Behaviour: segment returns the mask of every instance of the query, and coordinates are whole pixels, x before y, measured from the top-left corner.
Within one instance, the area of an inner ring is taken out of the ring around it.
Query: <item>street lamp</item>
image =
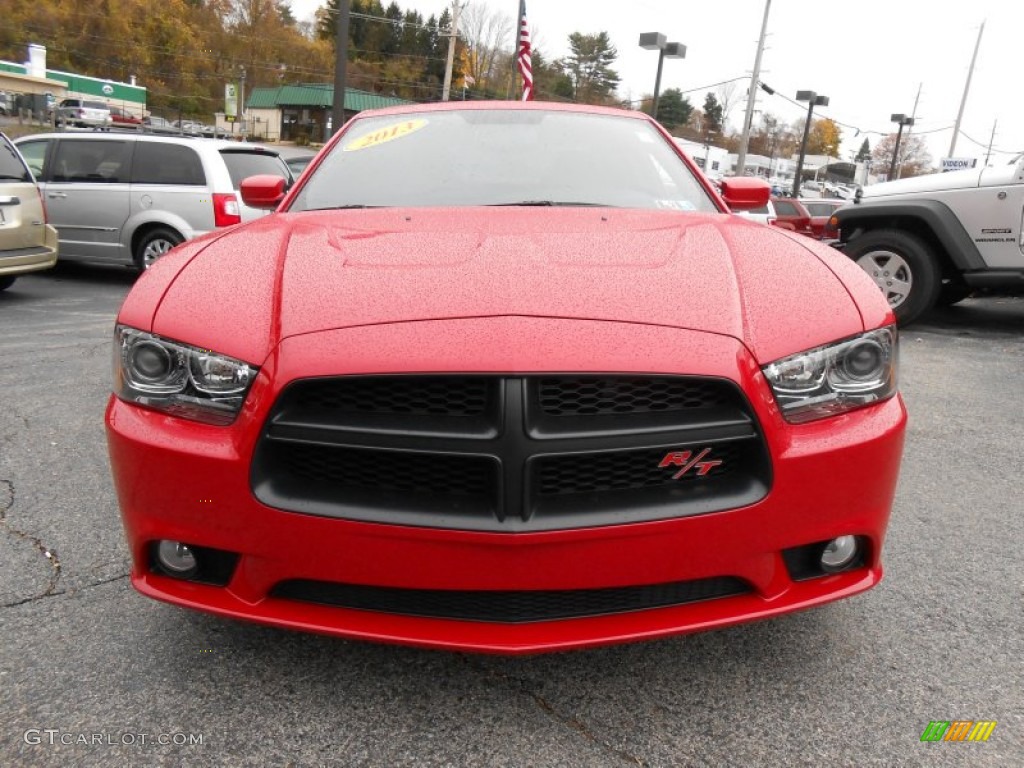
[[[666,57],[671,58],[685,58],[686,52],[686,46],[677,42],[666,42],[667,38],[664,34],[656,33],[641,33],[639,40],[639,46],[647,50],[659,50],[659,56],[651,116],[657,120],[657,116],[663,61]]]
[[[888,180],[892,180],[895,175],[902,133],[904,126],[913,126],[916,120],[912,117],[908,117],[904,114],[900,113],[895,113],[891,115],[891,121],[897,123],[899,126],[891,163],[888,176]]]
[[[809,105],[807,116],[794,182],[792,197],[799,197],[799,191],[803,166],[811,123],[813,110],[815,106],[828,106],[829,102],[829,97],[817,94],[812,91],[804,90],[797,92],[796,97],[797,101],[807,101]]]

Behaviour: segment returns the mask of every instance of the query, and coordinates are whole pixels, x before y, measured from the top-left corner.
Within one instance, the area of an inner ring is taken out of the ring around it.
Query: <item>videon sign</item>
[[[941,171],[944,172],[971,169],[975,167],[977,162],[977,158],[941,158]]]

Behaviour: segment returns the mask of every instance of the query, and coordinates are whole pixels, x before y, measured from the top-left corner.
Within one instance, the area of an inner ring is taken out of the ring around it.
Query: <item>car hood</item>
[[[475,208],[471,209],[391,209],[275,214],[186,250],[168,283],[152,321],[153,332],[220,351],[259,364],[281,338],[331,329],[413,321],[510,315],[586,319],[675,327],[734,337],[743,343],[764,362],[863,330],[864,320],[848,288],[851,278],[843,256],[801,238],[729,215],[588,208]],[[155,294],[155,284],[140,291],[140,296]],[[877,289],[863,276],[877,302]]]
[[[916,193],[969,188],[974,188],[979,186],[983,169],[969,169],[965,170],[930,174],[904,179],[865,186],[862,190],[861,199],[866,199]]]

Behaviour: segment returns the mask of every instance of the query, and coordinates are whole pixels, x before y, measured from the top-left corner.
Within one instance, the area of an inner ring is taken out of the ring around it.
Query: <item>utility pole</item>
[[[442,97],[442,101],[448,101],[450,96],[451,83],[453,74],[455,47],[458,34],[459,17],[462,6],[457,0],[453,4],[453,15],[452,28],[449,37],[449,43]]]
[[[987,151],[985,161],[985,166],[987,168],[992,149],[994,138],[996,132],[997,120],[994,120],[993,126]]]
[[[909,147],[909,142],[916,119],[916,113],[918,106],[923,83],[919,83],[919,87],[916,95],[913,109],[910,124],[907,130],[907,141]],[[900,179],[902,172],[902,159],[900,159],[896,172],[896,179]]]
[[[766,0],[761,32],[759,39],[751,81],[748,91],[748,99],[735,172],[736,176],[743,176],[746,168],[746,158],[757,90],[759,83],[760,69],[770,8],[771,0]]]
[[[983,21],[980,27],[965,86],[956,121],[954,127],[948,157],[953,157],[963,115],[969,92],[972,77],[981,40],[985,25],[985,21]]]
[[[341,129],[344,122],[344,110],[347,63],[347,50],[349,34],[350,6],[349,0],[338,0],[337,6],[336,31],[336,55],[332,110],[332,122],[331,129],[326,139]]]

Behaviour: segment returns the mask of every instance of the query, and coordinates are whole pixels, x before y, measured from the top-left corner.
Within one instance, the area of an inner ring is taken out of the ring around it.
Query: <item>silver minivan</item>
[[[237,191],[243,178],[258,174],[275,174],[292,183],[292,174],[277,152],[259,145],[207,139],[127,133],[63,133],[30,135],[15,142],[36,177],[45,200],[50,222],[59,231],[59,259],[133,264],[144,270],[176,244],[213,230],[258,218],[268,212],[243,206]]]

